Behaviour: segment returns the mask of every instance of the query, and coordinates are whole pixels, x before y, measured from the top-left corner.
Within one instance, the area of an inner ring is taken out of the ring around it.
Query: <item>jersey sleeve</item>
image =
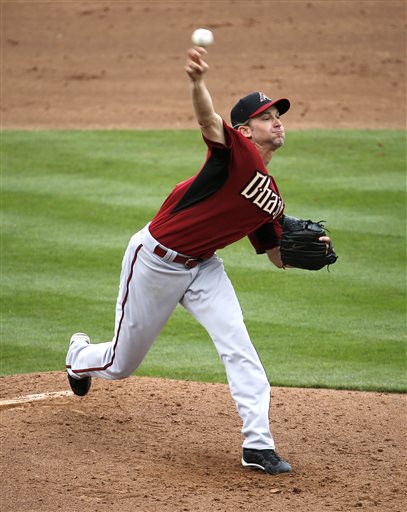
[[[253,232],[248,235],[249,240],[255,249],[257,254],[264,254],[267,250],[272,249],[279,246],[282,234],[282,227],[279,219],[274,221],[264,224],[259,228]]]
[[[203,135],[202,136],[205,142],[209,149],[212,148],[217,148],[222,149],[229,150],[232,148],[234,136],[235,136],[235,131],[232,127],[227,124],[225,120],[223,120],[223,127],[226,141],[225,145],[218,142],[216,142],[212,141]]]

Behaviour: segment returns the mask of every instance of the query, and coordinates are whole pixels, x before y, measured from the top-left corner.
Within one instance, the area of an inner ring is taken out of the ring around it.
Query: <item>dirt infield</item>
[[[65,127],[179,128],[196,126],[192,115],[188,82],[183,70],[186,52],[192,30],[198,26],[212,27],[216,39],[209,58],[211,70],[207,80],[214,98],[216,108],[226,119],[235,100],[254,90],[263,90],[272,97],[287,96],[292,101],[292,110],[284,117],[287,129],[317,127],[345,127],[406,128],[405,82],[406,78],[406,5],[404,1],[268,1],[193,1],[89,2],[55,0],[51,2],[2,2],[2,46],[3,50],[2,111],[3,126],[32,128]]]
[[[359,510],[400,512],[406,508],[406,396],[392,394],[274,388],[270,417],[279,450],[293,465],[293,474],[272,477],[240,467],[241,441],[239,420],[226,385],[171,381],[134,377],[121,382],[94,381],[90,394],[83,399],[64,393],[68,389],[63,371],[0,378],[2,401],[20,398],[17,403],[1,402],[2,472],[1,509],[5,511],[157,512],[233,512],[242,510],[323,512]],[[2,128],[194,128],[188,83],[183,71],[184,57],[192,30],[201,25],[215,30],[216,43],[210,53],[211,70],[207,82],[213,94],[217,111],[226,117],[236,98],[259,88],[272,96],[288,96],[293,107],[285,117],[286,130],[301,128],[406,128],[406,3],[399,1],[300,1],[104,2],[57,1],[49,2],[2,1]]]

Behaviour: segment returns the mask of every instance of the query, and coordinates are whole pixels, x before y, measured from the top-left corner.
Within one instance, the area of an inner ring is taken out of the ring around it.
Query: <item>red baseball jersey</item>
[[[258,151],[252,142],[224,122],[226,145],[215,143],[204,137],[208,150],[206,160],[199,172],[187,180],[176,185],[151,222],[150,231],[153,237],[165,246],[185,255],[195,258],[208,258],[216,251],[248,235],[257,252],[261,253],[278,245],[281,237],[281,227],[278,219],[283,215],[284,203],[274,180],[267,170]]]

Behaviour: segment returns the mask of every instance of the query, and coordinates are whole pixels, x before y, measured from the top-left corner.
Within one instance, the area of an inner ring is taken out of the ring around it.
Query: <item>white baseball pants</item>
[[[141,363],[178,303],[191,313],[207,331],[212,339],[226,370],[230,390],[243,423],[244,447],[256,449],[275,448],[269,424],[270,385],[257,353],[252,344],[245,326],[241,309],[232,285],[224,270],[222,261],[215,255],[191,269],[171,260],[178,254],[166,248],[168,252],[164,259],[153,253],[154,247],[159,244],[151,235],[147,226],[132,237],[123,259],[119,292],[116,308],[115,335],[111,342],[92,344],[72,343],[67,355],[67,363],[70,367],[70,373],[79,376],[92,376],[108,379],[121,379],[131,375]]]

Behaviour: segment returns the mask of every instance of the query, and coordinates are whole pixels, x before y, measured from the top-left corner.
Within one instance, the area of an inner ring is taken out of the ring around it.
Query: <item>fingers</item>
[[[322,236],[318,238],[320,239],[318,240],[325,242],[326,248],[326,252],[327,254],[331,251],[332,247],[332,242],[330,238],[331,237],[326,236]]]
[[[187,51],[187,55],[192,58],[196,57],[200,57],[208,54],[207,50],[203,47],[196,46],[192,48],[191,48]]]
[[[202,59],[207,53],[206,49],[202,47],[195,47],[188,50],[187,55],[187,59],[185,67],[185,70],[192,80],[196,80],[202,77],[202,76],[209,68],[208,64]]]

